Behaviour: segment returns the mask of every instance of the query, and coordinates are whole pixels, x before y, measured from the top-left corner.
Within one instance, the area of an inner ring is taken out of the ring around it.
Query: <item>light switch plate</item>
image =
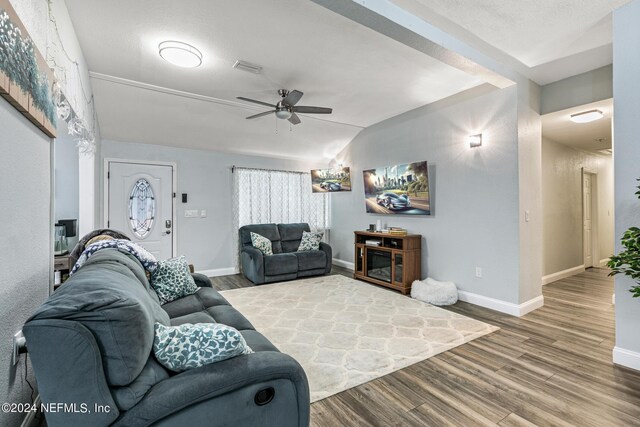
[[[185,210],[184,213],[184,217],[187,218],[194,218],[199,216],[199,211],[197,210]]]

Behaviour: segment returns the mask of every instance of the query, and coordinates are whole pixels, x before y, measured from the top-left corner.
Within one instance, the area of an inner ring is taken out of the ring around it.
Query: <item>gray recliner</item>
[[[250,322],[227,302],[223,296],[211,287],[201,287],[195,294],[161,305],[139,261],[128,253],[115,249],[105,249],[96,253],[73,275],[32,315],[23,328],[42,403],[57,410],[45,414],[48,426],[198,426],[309,426],[309,391],[306,376],[301,366],[291,357],[282,353],[266,338],[254,329]],[[155,321],[167,326],[188,323],[220,322],[238,329],[254,352],[179,373],[169,371],[157,362],[152,350]]]
[[[306,223],[294,223],[292,224],[258,224],[242,226],[239,230],[240,262],[243,274],[254,284],[268,283],[330,273],[332,266],[332,247],[321,241],[319,250],[311,251],[297,252],[304,231],[310,232],[310,226]],[[265,255],[258,249],[252,246],[250,232],[259,234],[269,239],[272,245],[273,255]]]

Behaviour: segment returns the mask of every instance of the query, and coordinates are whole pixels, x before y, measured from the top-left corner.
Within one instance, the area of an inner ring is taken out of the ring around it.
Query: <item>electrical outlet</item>
[[[12,357],[12,362],[15,366],[19,361],[20,354],[26,352],[26,338],[21,330],[14,334],[13,339],[13,343],[12,350],[13,348]]]
[[[207,215],[207,211],[205,210],[201,210],[200,213],[200,217],[206,217]]]
[[[482,278],[482,268],[480,267],[476,267],[475,270],[475,276],[478,278]]]

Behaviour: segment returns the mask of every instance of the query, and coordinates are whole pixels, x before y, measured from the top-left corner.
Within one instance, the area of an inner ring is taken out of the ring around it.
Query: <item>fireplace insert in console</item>
[[[391,252],[368,249],[367,252],[367,271],[366,276],[391,283]]]

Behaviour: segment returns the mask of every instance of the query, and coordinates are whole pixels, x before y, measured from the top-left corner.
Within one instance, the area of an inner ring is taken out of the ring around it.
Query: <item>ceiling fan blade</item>
[[[296,106],[292,108],[293,112],[301,113],[314,114],[331,114],[332,112],[332,108],[319,107],[311,106]]]
[[[297,90],[292,90],[294,91],[289,92],[287,96],[283,99],[283,102],[288,105],[293,106],[298,102],[303,95],[303,92],[301,92]]]
[[[237,99],[238,99],[254,103],[270,107],[275,108],[275,105],[260,101],[247,98],[243,97],[237,97]]]
[[[262,113],[256,114],[245,118],[248,119],[252,119],[267,115],[275,112],[275,110],[270,110],[272,111],[267,111]]]
[[[294,113],[292,113],[291,117],[287,120],[291,123],[295,125],[300,124],[301,122],[300,118]]]

